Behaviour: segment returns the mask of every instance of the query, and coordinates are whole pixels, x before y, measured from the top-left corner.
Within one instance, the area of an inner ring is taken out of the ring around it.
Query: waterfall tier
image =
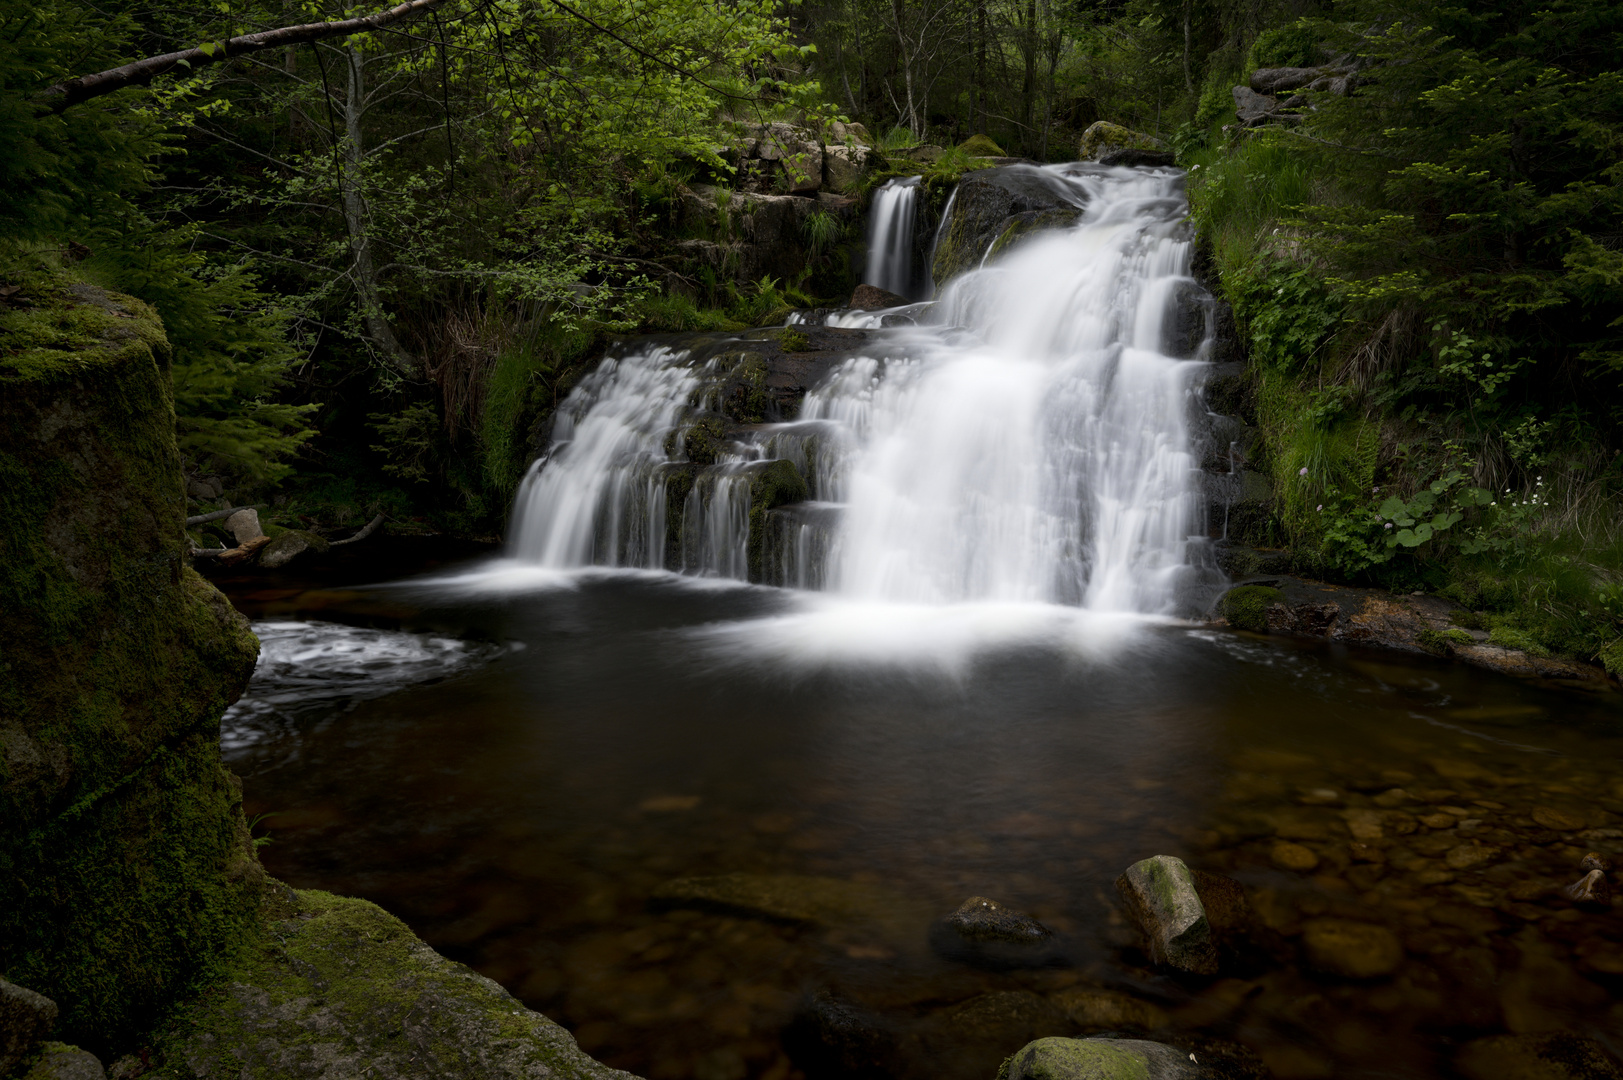
[[[1190,422],[1210,345],[1206,298],[1189,273],[1191,247],[1180,173],[1068,165],[1045,170],[1084,206],[1074,227],[1030,233],[950,283],[916,326],[864,331],[817,329],[818,334],[858,335],[859,346],[808,379],[800,407],[769,392],[767,365],[747,341],[682,348],[649,345],[606,360],[560,407],[551,452],[533,467],[519,495],[512,546],[515,556],[551,567],[626,566],[735,578],[886,603],[1045,602],[1124,612],[1169,612],[1207,532]],[[875,205],[875,227],[898,207]]]

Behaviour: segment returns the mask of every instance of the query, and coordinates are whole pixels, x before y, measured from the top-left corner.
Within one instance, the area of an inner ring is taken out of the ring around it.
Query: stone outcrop
[[[848,304],[849,309],[869,311],[904,306],[910,303],[908,298],[870,284],[860,284],[855,288]]]
[[[1251,74],[1247,85],[1235,86],[1232,91],[1239,127],[1253,128],[1272,123],[1300,123],[1304,109],[1311,111],[1313,99],[1308,94],[1327,93],[1342,96],[1351,93],[1357,86],[1357,72],[1350,63],[1316,67],[1293,67],[1258,69]]]
[[[1163,143],[1154,137],[1107,121],[1098,121],[1089,126],[1084,132],[1079,145],[1078,160],[1095,161],[1112,152],[1124,150],[1162,151],[1166,149]]]
[[[987,254],[1003,250],[1021,236],[1041,229],[1063,227],[1076,221],[1082,209],[1076,190],[1038,167],[1020,165],[968,172],[960,179],[948,218],[941,226],[931,270],[938,288],[963,271],[976,267]]]
[[[22,288],[0,317],[9,348],[0,361],[0,669],[0,906],[0,971],[59,1004],[59,1033],[94,1050],[117,1044],[161,1013],[179,991],[240,942],[251,921],[262,876],[240,810],[239,785],[220,765],[217,721],[251,674],[258,647],[243,618],[187,565],[181,464],[175,441],[167,340],[155,313],[140,301],[83,284],[53,265],[40,260],[7,273]]]
[[[947,958],[995,969],[1044,966],[1058,958],[1056,938],[1052,930],[1028,915],[1012,910],[988,897],[970,897],[956,911],[932,927],[931,942],[936,951]]]
[[[1509,675],[1582,684],[1601,684],[1608,678],[1602,669],[1575,661],[1540,656],[1487,641],[1488,634],[1460,626],[1457,620],[1469,614],[1457,605],[1437,596],[1392,594],[1383,590],[1330,585],[1284,575],[1250,578],[1227,591],[1217,602],[1211,613],[1233,627],[1253,632],[1292,635],[1447,656]]]
[[[695,280],[707,270],[719,280],[755,281],[765,276],[787,281],[801,272],[810,256],[807,220],[820,211],[849,221],[858,210],[855,200],[822,191],[813,197],[725,190],[709,185],[698,184],[679,190],[673,212],[676,231],[687,238],[674,241],[670,263],[682,275]]]
[[[55,1003],[44,996],[0,978],[0,1077],[8,1076],[46,1037],[58,1018],[58,1009]]]
[[[402,1080],[433,1077],[437,1080],[632,1080],[629,1074],[603,1066],[581,1051],[568,1031],[541,1014],[526,1009],[496,983],[435,953],[397,919],[367,901],[293,890],[273,882],[265,891],[262,943],[238,956],[214,986],[181,1012],[151,1050],[159,1067],[145,1076],[207,1080],[255,1076],[316,1080],[339,1076]]]

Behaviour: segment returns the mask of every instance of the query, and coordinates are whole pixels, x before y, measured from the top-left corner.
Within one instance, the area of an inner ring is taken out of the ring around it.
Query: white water
[[[914,289],[913,250],[919,177],[907,177],[889,180],[874,193],[870,216],[868,247],[863,282],[911,299]]]
[[[716,404],[726,372],[663,347],[606,362],[561,407],[553,452],[528,476],[515,509],[514,555],[545,567],[629,566],[741,580],[749,575],[751,462],[784,458],[805,477],[812,500],[766,514],[757,579],[791,588],[824,590],[854,602],[920,609],[946,604],[1067,605],[1102,612],[1154,614],[1173,611],[1180,580],[1192,574],[1206,527],[1188,421],[1203,363],[1166,353],[1169,323],[1192,284],[1180,177],[1169,171],[1069,167],[1049,170],[1074,187],[1087,208],[1075,229],[1038,234],[984,268],[953,280],[919,326],[880,331],[865,354],[836,367],[808,394],[796,423],[759,425],[738,433],[712,466],[693,471],[673,433],[682,420]],[[698,473],[684,497],[679,536],[668,536],[665,480],[683,469]],[[875,205],[875,221],[897,209]]]

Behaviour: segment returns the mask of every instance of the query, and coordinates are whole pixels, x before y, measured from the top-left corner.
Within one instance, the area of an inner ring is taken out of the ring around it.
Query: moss
[[[259,881],[233,781],[219,764],[218,718],[252,672],[258,644],[224,598],[185,565],[180,468],[162,329],[146,306],[37,269],[24,279],[38,307],[22,323],[35,337],[0,366],[0,611],[0,821],[0,971],[60,1003],[60,1034],[100,1053],[160,1016],[173,999],[239,945]],[[53,349],[43,329],[54,324],[63,336]],[[99,344],[81,335],[96,326],[106,335]]]
[[[1441,631],[1428,629],[1419,631],[1416,635],[1416,641],[1425,651],[1442,656],[1451,656],[1456,645],[1472,645],[1475,641],[1466,630],[1452,627]]]
[[[781,347],[787,352],[802,352],[811,349],[811,341],[805,333],[799,330],[789,329],[782,333],[779,340]]]
[[[1082,137],[1079,148],[1079,155],[1082,160],[1095,160],[1101,156],[1114,150],[1127,149],[1159,150],[1164,148],[1163,144],[1153,137],[1106,121],[1098,121],[1088,127]]]
[[[1599,652],[1598,657],[1606,671],[1614,677],[1623,679],[1623,639],[1607,645]]]
[[[266,891],[254,946],[241,951],[215,985],[187,1006],[155,1043],[157,1067],[145,1075],[156,1078],[228,1077],[261,1080],[363,1074],[498,1078],[530,1076],[621,1077],[585,1056],[563,1028],[524,1008],[496,984],[434,953],[398,920],[369,902],[272,884]]]
[[[1008,156],[1003,149],[988,136],[984,134],[975,134],[960,144],[958,148],[973,156],[982,157],[1003,157]]]
[[[1549,649],[1526,631],[1503,625],[1497,625],[1489,633],[1489,643],[1506,648],[1521,650],[1532,656],[1542,658],[1550,656]]]
[[[769,462],[751,477],[751,498],[749,515],[748,566],[749,580],[760,583],[764,580],[764,556],[767,532],[766,525],[767,514],[777,507],[806,500],[810,495],[805,479],[790,461],[780,459]]]
[[[1283,593],[1275,588],[1258,585],[1242,585],[1228,591],[1219,602],[1219,612],[1233,626],[1239,629],[1260,633],[1268,632],[1266,613],[1268,606],[1284,599]]]
[[[688,462],[701,469],[715,463],[726,442],[726,424],[721,418],[713,415],[705,415],[681,430],[683,446]],[[666,447],[668,454],[674,451],[675,433],[672,434],[671,444]]]

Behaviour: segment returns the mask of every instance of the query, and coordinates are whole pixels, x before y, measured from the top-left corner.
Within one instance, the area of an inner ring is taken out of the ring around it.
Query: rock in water
[[[0,1076],[8,1076],[19,1063],[30,1054],[57,1021],[58,1011],[56,1004],[50,999],[33,991],[0,978]]]
[[[856,1005],[837,999],[827,991],[817,991],[796,1015],[784,1035],[784,1043],[794,1063],[812,1080],[821,1080],[825,1077],[846,1080],[875,1080],[892,1075],[890,1063],[895,1047],[895,1035],[880,1019]]]
[[[1623,1080],[1623,1070],[1597,1041],[1574,1034],[1562,1033],[1498,1035],[1471,1042],[1461,1049],[1455,1059],[1456,1069],[1468,1080]]]
[[[107,1074],[101,1061],[93,1054],[78,1047],[60,1043],[53,1042],[44,1044],[42,1056],[20,1080],[106,1080]]]
[[[1105,1038],[1076,1039],[1051,1037],[1034,1041],[1014,1054],[999,1074],[999,1080],[1197,1080],[1201,1075],[1200,1067],[1190,1054],[1156,1042]]]
[[[1035,967],[1051,963],[1056,957],[1056,939],[1050,929],[1029,916],[1015,911],[991,899],[977,896],[970,898],[953,913],[931,929],[931,945],[943,956],[986,967],[997,968]]]
[[[1135,1029],[1152,1030],[1165,1027],[1171,1022],[1167,1013],[1159,1007],[1116,991],[1087,987],[1074,987],[1058,993],[1053,999],[1084,1032],[1108,1030]]]
[[[1151,960],[1194,974],[1209,975],[1218,972],[1217,956],[1210,925],[1190,868],[1180,859],[1169,856],[1156,856],[1131,865],[1115,883],[1130,913],[1144,934]]]
[[[905,297],[870,284],[859,284],[854,291],[848,306],[853,309],[870,311],[907,305],[911,302]]]
[[[236,511],[224,520],[224,527],[234,538],[239,546],[265,535],[256,510],[251,507]]]
[[[261,567],[267,569],[279,569],[308,551],[325,552],[329,547],[328,542],[317,534],[300,530],[290,530],[279,535],[264,546],[260,552],[258,562]]]
[[[1145,167],[1169,167],[1175,165],[1175,156],[1171,151],[1148,150],[1136,148],[1125,148],[1108,152],[1099,158],[1100,164],[1108,166]]]
[[[1392,931],[1374,924],[1338,919],[1316,919],[1303,924],[1303,944],[1311,964],[1322,971],[1351,978],[1367,979],[1392,974],[1402,963],[1404,952],[1401,943]]]

